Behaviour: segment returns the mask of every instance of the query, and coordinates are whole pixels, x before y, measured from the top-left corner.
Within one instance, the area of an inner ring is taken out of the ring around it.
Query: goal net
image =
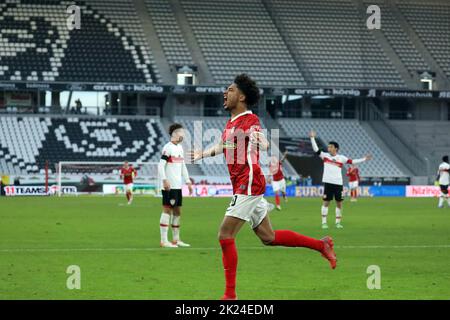
[[[51,192],[59,196],[70,194],[124,194],[125,188],[123,181],[120,177],[120,172],[124,162],[59,162],[56,169],[57,175],[57,180],[56,189]],[[128,162],[137,172],[134,182],[133,190],[135,194],[158,195],[159,184],[158,173],[158,162],[145,162],[141,163],[133,162]]]

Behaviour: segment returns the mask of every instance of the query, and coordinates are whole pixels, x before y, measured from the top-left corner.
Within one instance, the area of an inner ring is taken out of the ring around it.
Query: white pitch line
[[[170,248],[166,249],[160,248],[18,248],[16,249],[0,249],[0,253],[29,252],[103,252],[119,252],[155,251],[170,251]],[[450,248],[450,245],[392,245],[388,246],[384,245],[369,245],[365,246],[335,246],[335,249],[415,249],[438,248]],[[218,247],[192,247],[190,248],[183,248],[178,250],[187,251],[217,251],[221,249]],[[238,250],[258,250],[267,249],[267,247],[262,246],[260,247],[238,247]],[[296,249],[291,247],[277,247],[277,249]]]

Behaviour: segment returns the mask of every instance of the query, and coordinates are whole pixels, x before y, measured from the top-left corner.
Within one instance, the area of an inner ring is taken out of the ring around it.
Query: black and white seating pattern
[[[51,118],[33,117],[0,117],[0,172],[12,174],[32,174],[43,173],[46,161],[49,161],[51,173],[55,171],[55,165],[60,161],[105,162],[117,162],[127,160],[131,162],[159,162],[160,147],[167,139],[159,118],[133,119],[113,118],[101,119],[78,117],[71,118],[55,117]]]
[[[138,21],[137,16],[131,0],[108,1],[107,10],[93,2],[89,1],[36,0],[9,0],[0,2],[0,81],[38,81],[95,82],[122,82],[157,83],[160,77],[149,46],[145,41],[142,28],[126,28],[115,19],[112,13],[120,13],[126,25]],[[80,6],[81,20],[81,28],[70,31],[67,26],[67,7],[72,4]]]

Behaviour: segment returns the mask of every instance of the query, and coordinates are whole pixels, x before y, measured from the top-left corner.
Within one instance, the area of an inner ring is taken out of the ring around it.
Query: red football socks
[[[319,251],[323,251],[323,242],[320,240],[308,237],[289,230],[275,230],[275,238],[271,245],[274,246],[300,247],[305,247]]]
[[[277,206],[280,205],[280,198],[278,193],[276,193],[275,196],[275,202]]]
[[[220,240],[220,244],[222,248],[223,253],[222,258],[225,274],[226,285],[225,296],[233,299],[236,295],[235,289],[236,285],[236,276],[238,259],[236,247],[234,239],[223,239],[225,240]]]

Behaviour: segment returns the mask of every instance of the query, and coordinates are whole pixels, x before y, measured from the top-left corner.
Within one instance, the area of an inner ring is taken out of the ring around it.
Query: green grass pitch
[[[216,239],[218,228],[230,199],[224,198],[184,198],[181,234],[183,240],[192,244],[192,248],[165,249],[159,248],[159,236],[160,198],[137,196],[132,206],[124,206],[125,198],[81,196],[61,198],[0,198],[0,299],[219,299],[223,293],[224,281],[219,243]],[[320,229],[320,199],[302,199],[296,198],[283,205],[283,211],[270,213],[274,229],[289,229],[314,237],[322,237],[329,233],[334,239],[338,262],[337,270],[331,270],[327,262],[319,253],[301,248],[264,247],[246,225],[238,235],[237,242],[239,256],[237,290],[240,299],[450,299],[450,209],[437,209],[437,199],[373,198],[360,199],[357,203],[344,202],[344,230],[334,229],[334,205],[330,208],[328,232]],[[69,265],[78,265],[81,270],[81,290],[69,290],[66,286]],[[381,290],[367,289],[367,267],[375,264],[381,269]]]

